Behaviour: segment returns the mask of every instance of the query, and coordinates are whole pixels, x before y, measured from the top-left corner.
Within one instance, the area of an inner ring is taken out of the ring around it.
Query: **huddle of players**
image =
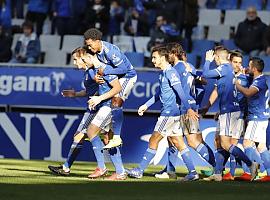
[[[268,90],[265,77],[262,73],[263,69],[263,61],[257,58],[251,58],[249,69],[254,78],[249,87],[248,76],[242,73],[242,67],[234,64],[236,58],[243,59],[239,53],[231,53],[229,62],[229,53],[224,47],[218,46],[215,51],[211,50],[206,53],[206,61],[200,76],[191,64],[187,63],[185,53],[180,45],[176,43],[171,43],[167,45],[156,47],[152,51],[152,61],[155,67],[161,69],[159,80],[160,86],[158,92],[137,110],[140,116],[152,105],[159,100],[162,104],[161,113],[149,142],[149,146],[144,155],[142,160],[137,168],[129,169],[124,169],[119,148],[119,143],[110,146],[106,145],[104,149],[109,149],[110,158],[116,169],[116,173],[105,179],[112,180],[123,180],[127,177],[142,178],[143,173],[155,155],[161,138],[167,137],[169,143],[168,160],[167,166],[160,174],[156,174],[156,178],[171,177],[175,176],[175,159],[179,152],[189,172],[181,181],[191,181],[199,179],[188,149],[183,137],[187,139],[188,145],[196,150],[198,154],[214,168],[214,174],[204,180],[210,180],[221,181],[224,165],[231,155],[231,164],[234,158],[242,162],[246,173],[249,175],[249,180],[254,180],[257,174],[258,163],[254,162],[259,153],[263,164],[267,172],[267,176],[263,177],[259,181],[270,181],[270,154],[266,147],[266,130],[268,123]],[[107,171],[104,160],[103,152],[104,146],[97,133],[111,130],[115,133],[116,128],[110,126],[112,118],[119,115],[113,113],[114,101],[115,96],[120,92],[121,99],[125,100],[136,80],[136,73],[129,62],[116,46],[102,41],[100,36],[95,36],[101,33],[94,29],[90,29],[91,36],[85,33],[86,44],[94,55],[89,54],[85,48],[77,48],[72,54],[74,58],[74,64],[85,71],[85,81],[86,90],[81,92],[62,91],[64,96],[93,96],[88,102],[91,109],[86,112],[76,133],[66,162],[59,167],[49,166],[50,170],[57,174],[65,175],[69,174],[71,166],[82,147],[82,143],[87,134],[93,147],[98,166],[95,171],[87,177],[96,178],[106,175]],[[209,104],[203,109],[203,113],[219,98],[220,113],[217,127],[216,142],[216,153],[214,154],[210,147],[203,141],[199,126],[198,106],[202,95],[201,85],[206,83],[203,77],[216,79],[216,88],[211,95]],[[249,119],[244,138],[245,153],[236,146],[239,139],[244,130],[245,118]],[[214,59],[218,67],[213,70],[209,69],[210,64]],[[92,44],[88,41],[99,41],[101,48],[95,47],[96,43]],[[128,67],[131,71],[118,67],[122,64]],[[94,96],[97,90],[99,96]],[[107,138],[103,142],[107,144]],[[116,107],[119,108],[119,102]]]

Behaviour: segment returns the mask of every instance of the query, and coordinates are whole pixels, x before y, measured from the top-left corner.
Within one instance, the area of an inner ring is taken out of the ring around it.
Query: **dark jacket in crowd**
[[[148,14],[147,16],[146,12],[142,12],[137,19],[134,19],[138,21],[137,27],[137,31],[136,36],[147,36],[149,35],[149,31]],[[124,25],[124,29],[127,34],[133,36],[135,35],[129,31],[129,27],[133,26],[132,25],[132,21],[134,18],[133,16],[129,16],[126,21]]]
[[[263,40],[262,40],[264,32],[265,31],[267,26],[263,23],[259,17],[252,21],[247,20],[247,19],[242,22],[238,25],[237,31],[235,37],[235,43],[240,49],[246,53],[249,53],[254,50],[262,50],[263,48]]]
[[[269,46],[270,48],[270,25],[268,26],[267,27],[264,34],[263,40],[264,50],[266,50]]]
[[[198,13],[198,5],[197,0],[184,0],[184,25],[189,26],[193,26],[193,27],[197,26],[198,18],[199,18]]]
[[[12,54],[11,47],[12,39],[9,34],[2,32],[4,33],[0,33],[0,62],[8,62],[11,58]]]
[[[109,31],[109,35],[120,35],[121,31],[121,22],[125,21],[124,20],[124,9],[121,7],[114,9],[111,8],[110,10],[110,14]]]
[[[44,14],[48,13],[51,0],[29,0],[28,5],[28,11],[40,13],[44,13]]]
[[[6,0],[5,3],[6,4],[0,5],[0,23],[5,30],[6,28],[6,30],[11,28],[11,0]]]
[[[57,12],[57,16],[60,17],[71,17],[72,15],[71,11],[70,0],[54,0],[53,7],[53,11],[56,12]]]

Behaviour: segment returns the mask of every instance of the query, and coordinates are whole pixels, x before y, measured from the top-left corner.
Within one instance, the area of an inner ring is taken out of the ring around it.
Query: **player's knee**
[[[231,145],[229,141],[225,140],[221,140],[221,147],[226,150],[228,151]]]
[[[264,143],[259,143],[257,147],[259,153],[261,153],[267,150],[266,144]]]
[[[246,138],[243,142],[243,147],[245,148],[252,147],[253,146],[253,142],[249,140],[246,140]]]
[[[119,97],[113,97],[112,100],[112,106],[113,108],[118,107],[122,107],[123,103],[123,100]]]

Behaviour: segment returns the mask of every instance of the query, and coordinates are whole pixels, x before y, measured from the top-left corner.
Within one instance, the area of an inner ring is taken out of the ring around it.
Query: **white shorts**
[[[111,108],[107,106],[104,106],[100,108],[92,121],[92,122],[90,123],[95,125],[104,131],[107,132],[110,130],[111,118],[112,120]]]
[[[239,111],[235,112],[220,114],[219,117],[219,122],[218,120],[219,126],[219,135],[225,136],[232,137],[232,135],[238,132],[238,121],[240,118],[240,116],[241,112]]]
[[[237,131],[232,133],[232,138],[239,139],[244,136],[245,132],[246,124],[244,119],[239,119],[237,122]]]
[[[137,76],[130,78],[120,78],[119,81],[122,88],[122,89],[119,94],[118,94],[114,97],[120,97],[124,102],[127,99],[132,90],[132,89],[134,86],[137,80]]]
[[[187,117],[186,113],[185,115],[181,115],[180,118],[180,125],[183,131],[184,136],[185,135],[192,134],[200,134],[199,123],[199,122],[197,119],[196,121],[188,118]]]
[[[183,134],[180,124],[180,116],[161,116],[159,117],[154,129],[155,132],[159,132],[163,137],[168,136],[182,136]]]
[[[253,141],[253,142],[266,143],[266,130],[268,126],[268,120],[264,121],[249,121],[247,127],[244,138],[245,139]]]
[[[81,121],[77,129],[77,132],[84,133],[82,134],[87,134],[87,129],[90,124],[94,118],[96,114],[96,113],[85,112]]]

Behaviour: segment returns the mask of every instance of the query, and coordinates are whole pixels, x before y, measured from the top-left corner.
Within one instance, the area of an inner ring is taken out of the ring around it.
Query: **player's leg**
[[[122,87],[122,88],[121,92],[112,99],[112,127],[114,134],[113,139],[108,142],[110,143],[103,147],[107,149],[119,146],[122,144],[121,135],[122,126],[124,118],[123,111],[123,104],[124,102],[128,97],[131,91],[134,86],[137,79],[137,75],[136,77],[130,78],[120,78],[119,81]]]

